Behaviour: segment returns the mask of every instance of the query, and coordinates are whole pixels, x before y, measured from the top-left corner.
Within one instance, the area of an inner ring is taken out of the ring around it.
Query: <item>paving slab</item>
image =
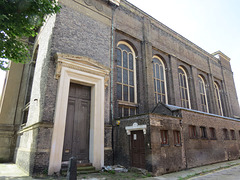
[[[10,179],[8,180],[13,179],[29,179],[28,175],[21,170],[16,164],[10,163],[1,163],[0,166],[0,179]]]

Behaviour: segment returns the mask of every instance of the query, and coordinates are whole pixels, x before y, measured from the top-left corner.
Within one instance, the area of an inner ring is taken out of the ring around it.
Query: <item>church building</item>
[[[31,49],[32,59],[26,64],[17,64],[11,63],[10,69],[7,74],[3,92],[0,101],[0,162],[13,162],[30,175],[47,171],[49,175],[60,172],[63,164],[67,163],[70,157],[76,157],[79,165],[87,163],[100,170],[103,166],[118,164],[128,167],[136,167],[146,169],[157,175],[182,170],[189,168],[240,158],[240,111],[229,58],[222,52],[209,53],[125,0],[58,0],[61,7],[60,13],[47,17],[36,38],[28,38]]]

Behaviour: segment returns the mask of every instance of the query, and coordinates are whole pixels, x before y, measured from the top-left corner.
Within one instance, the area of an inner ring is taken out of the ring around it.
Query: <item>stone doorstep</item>
[[[92,166],[92,163],[81,163],[77,162],[77,174],[80,175],[78,174],[83,174],[94,173],[99,172],[99,171],[95,169],[96,168]],[[66,175],[67,175],[68,166],[69,162],[67,161],[63,162],[62,163],[61,174],[65,176]]]

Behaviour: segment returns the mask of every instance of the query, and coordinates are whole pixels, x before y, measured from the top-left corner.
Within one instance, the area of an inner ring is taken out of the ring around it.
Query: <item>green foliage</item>
[[[28,61],[30,56],[28,44],[22,40],[25,37],[33,37],[37,35],[37,30],[43,23],[45,19],[46,15],[51,15],[56,13],[60,11],[60,6],[58,5],[56,0],[0,0],[0,58],[4,58],[0,59],[0,69],[6,70],[6,61],[3,59],[8,59],[17,63],[24,63]]]

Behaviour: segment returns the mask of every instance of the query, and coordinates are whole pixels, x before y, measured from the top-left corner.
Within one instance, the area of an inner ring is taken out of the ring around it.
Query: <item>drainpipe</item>
[[[110,63],[111,69],[110,85],[111,98],[110,96],[111,116],[111,122],[113,119],[113,73],[114,59],[113,55],[114,51],[114,39],[113,35],[114,31],[113,19],[114,15],[115,7],[113,7],[112,10],[111,28],[111,65]]]
[[[111,117],[111,122],[113,128],[114,126],[113,125],[114,114],[113,116],[113,76],[114,60],[114,14],[115,10],[118,6],[119,4],[117,5],[113,5],[112,7],[112,11],[111,28],[111,65],[110,63],[111,69],[110,86],[110,92],[111,92],[110,97],[110,101]],[[112,155],[113,165],[114,163],[114,138],[113,129],[112,127],[112,153],[113,157]]]

